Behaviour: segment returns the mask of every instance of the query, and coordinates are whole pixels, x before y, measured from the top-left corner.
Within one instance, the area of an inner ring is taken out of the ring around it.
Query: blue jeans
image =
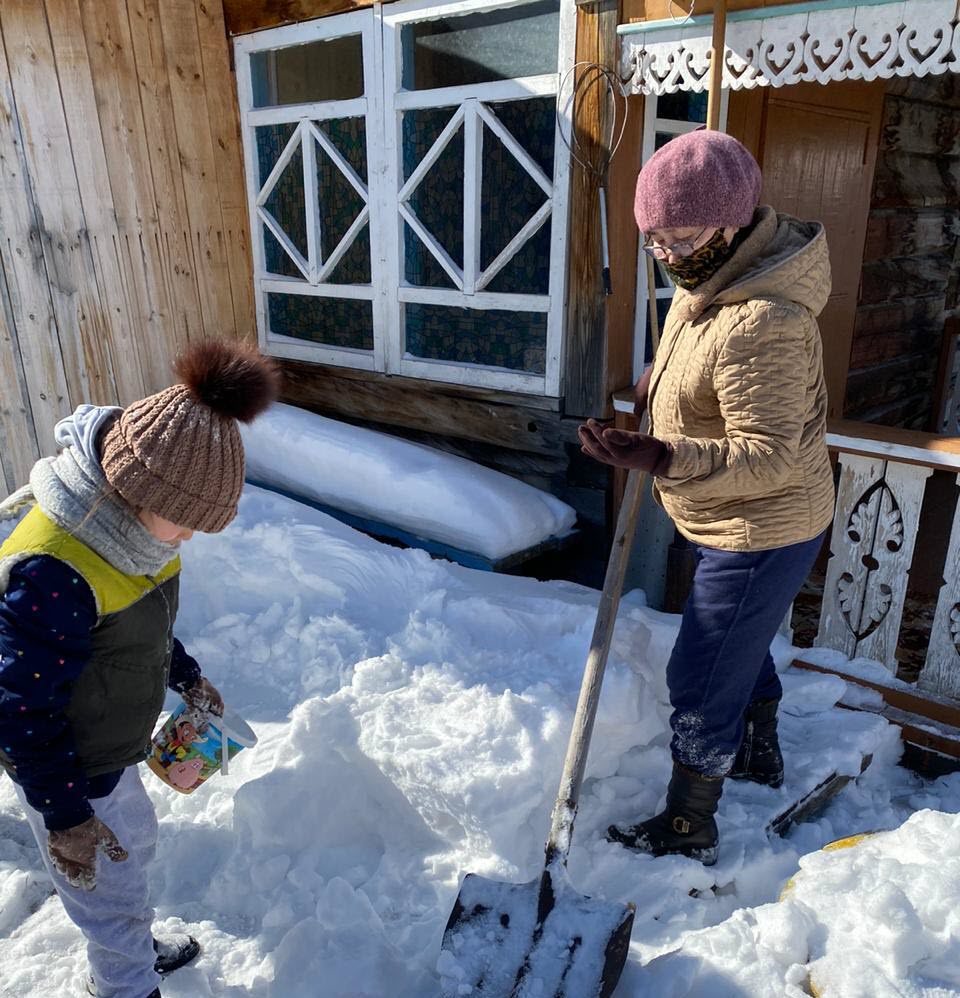
[[[670,721],[673,733],[671,748],[675,760],[706,776],[720,776],[729,771],[742,740],[744,710],[752,700],[780,699],[782,689],[769,648],[789,607],[814,564],[824,539],[823,533],[810,541],[760,552],[732,552],[696,545],[697,564],[693,585],[684,610],[680,630],[667,667],[667,679],[673,711]]]

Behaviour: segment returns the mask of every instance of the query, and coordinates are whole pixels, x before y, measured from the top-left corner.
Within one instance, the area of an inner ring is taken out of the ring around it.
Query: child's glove
[[[48,838],[48,853],[55,869],[65,877],[70,886],[90,891],[94,890],[96,885],[96,854],[99,849],[113,862],[122,862],[128,858],[128,853],[119,843],[111,829],[94,815],[93,816],[84,822],[71,828],[59,831],[50,831]]]
[[[224,710],[224,704],[221,694],[206,678],[201,677],[196,684],[185,691],[180,695],[190,711],[198,715],[213,713],[222,717]]]

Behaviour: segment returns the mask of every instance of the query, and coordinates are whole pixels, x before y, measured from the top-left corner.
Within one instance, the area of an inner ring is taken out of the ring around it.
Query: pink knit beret
[[[759,201],[762,181],[760,168],[751,153],[736,139],[719,131],[698,130],[672,139],[650,158],[638,176],[635,200],[635,216],[640,231],[684,227],[741,227],[749,224]]]

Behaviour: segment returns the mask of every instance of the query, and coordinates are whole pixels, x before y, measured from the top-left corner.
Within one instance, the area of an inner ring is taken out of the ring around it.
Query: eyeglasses
[[[647,234],[641,247],[655,257],[662,260],[671,255],[677,257],[688,257],[694,253],[696,245],[705,233],[713,227],[707,226],[694,236],[687,240],[672,245],[664,246],[654,242],[651,235]]]

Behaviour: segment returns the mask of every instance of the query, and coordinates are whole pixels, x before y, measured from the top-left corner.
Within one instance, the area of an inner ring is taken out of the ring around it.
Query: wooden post
[[[714,5],[710,80],[708,96],[707,128],[711,130],[720,130],[720,111],[725,50],[725,38],[727,14],[727,0],[716,0]]]
[[[609,393],[607,387],[608,353],[606,304],[601,283],[597,178],[574,162],[572,168],[568,263],[569,267],[565,373],[565,414],[574,417],[602,416],[609,411]],[[594,4],[577,7],[576,60],[582,62],[594,62],[616,71],[617,26],[618,6],[616,0],[600,0]],[[590,159],[596,156],[595,144],[602,141],[606,101],[601,80],[597,86],[586,87],[577,104],[574,126],[580,144]]]

